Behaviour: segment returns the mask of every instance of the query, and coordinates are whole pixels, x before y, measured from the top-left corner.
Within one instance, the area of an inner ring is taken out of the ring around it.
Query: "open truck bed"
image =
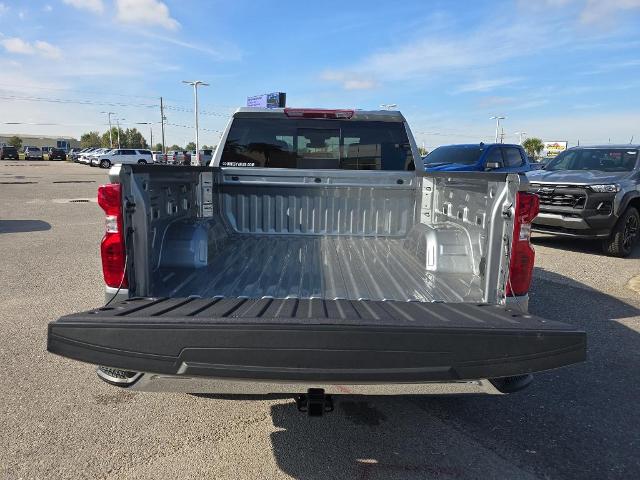
[[[441,382],[518,383],[529,374],[582,361],[585,356],[585,334],[570,326],[525,314],[534,256],[528,234],[538,205],[523,175],[486,172],[424,174],[416,146],[403,119],[397,112],[249,110],[237,112],[221,141],[211,167],[124,165],[109,172],[113,184],[101,187],[98,200],[106,214],[106,233],[102,245],[103,270],[110,298],[119,291],[126,301],[87,312],[64,317],[49,325],[48,348],[51,352],[103,366],[103,379],[135,388],[143,383],[157,390],[221,393],[299,393],[307,388],[355,392],[354,385],[367,386],[363,393],[395,393],[426,391],[415,387]],[[507,308],[509,298],[519,312]]]
[[[528,373],[578,362],[584,359],[586,344],[585,334],[568,325],[486,304],[459,304],[383,301],[363,301],[309,299],[167,298],[134,298],[118,304],[64,317],[49,325],[48,351],[88,362],[139,371],[163,374],[284,382],[373,383],[411,383],[503,377]]]

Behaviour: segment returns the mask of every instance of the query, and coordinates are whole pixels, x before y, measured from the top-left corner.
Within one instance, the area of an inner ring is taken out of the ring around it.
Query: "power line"
[[[71,104],[127,108],[129,107],[150,108],[158,108],[160,104],[126,103],[80,99],[51,98],[34,96],[5,95],[0,95],[0,99],[14,101],[20,101],[41,102],[52,103]],[[194,110],[186,107],[172,106],[165,105],[163,109],[193,114]],[[232,114],[209,111],[201,111],[200,114],[209,116],[213,116],[227,118]]]

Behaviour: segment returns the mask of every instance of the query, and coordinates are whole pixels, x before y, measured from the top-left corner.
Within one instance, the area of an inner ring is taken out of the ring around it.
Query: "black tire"
[[[626,257],[632,252],[640,237],[640,215],[635,207],[629,207],[620,218],[614,227],[610,236],[607,240],[603,241],[603,249],[606,254],[617,257]]]
[[[136,162],[140,165],[145,165],[147,164],[146,160],[142,159],[141,159]]]
[[[102,159],[99,164],[101,168],[109,168],[111,167],[111,163],[110,160],[106,159]]]

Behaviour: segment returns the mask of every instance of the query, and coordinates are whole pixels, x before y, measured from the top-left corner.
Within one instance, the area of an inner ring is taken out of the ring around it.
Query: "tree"
[[[84,134],[80,137],[80,144],[81,148],[97,147],[101,147],[101,140],[99,132],[95,131],[91,131]]]
[[[170,151],[182,151],[183,149],[179,146],[175,144],[174,144],[167,149]]]
[[[190,151],[195,150],[196,148],[196,144],[194,142],[190,142],[185,146],[185,150]]]
[[[162,143],[158,143],[154,145],[153,148],[154,151],[161,151],[163,150],[162,145]]]
[[[22,139],[18,136],[12,136],[7,140],[7,144],[16,148],[16,149],[20,149],[21,148],[23,143]]]
[[[124,143],[122,148],[139,148],[148,149],[148,145],[142,133],[135,128],[127,128],[124,134],[125,141],[123,142],[121,137],[121,144]]]
[[[522,145],[526,152],[531,158],[535,158],[540,155],[544,147],[543,141],[538,138],[532,137],[526,139],[522,144]]]
[[[101,146],[105,148],[111,148],[111,144],[110,137],[108,129],[101,135]],[[111,137],[113,148],[118,148],[118,127],[111,127]],[[126,148],[125,143],[126,139],[124,131],[120,128],[120,144],[122,148]]]

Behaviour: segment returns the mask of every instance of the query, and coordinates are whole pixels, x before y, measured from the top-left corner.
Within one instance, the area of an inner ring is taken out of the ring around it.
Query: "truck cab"
[[[533,169],[527,155],[522,146],[514,144],[482,144],[467,144],[440,146],[422,158],[426,171],[475,171],[480,172],[484,171],[522,173]]]

